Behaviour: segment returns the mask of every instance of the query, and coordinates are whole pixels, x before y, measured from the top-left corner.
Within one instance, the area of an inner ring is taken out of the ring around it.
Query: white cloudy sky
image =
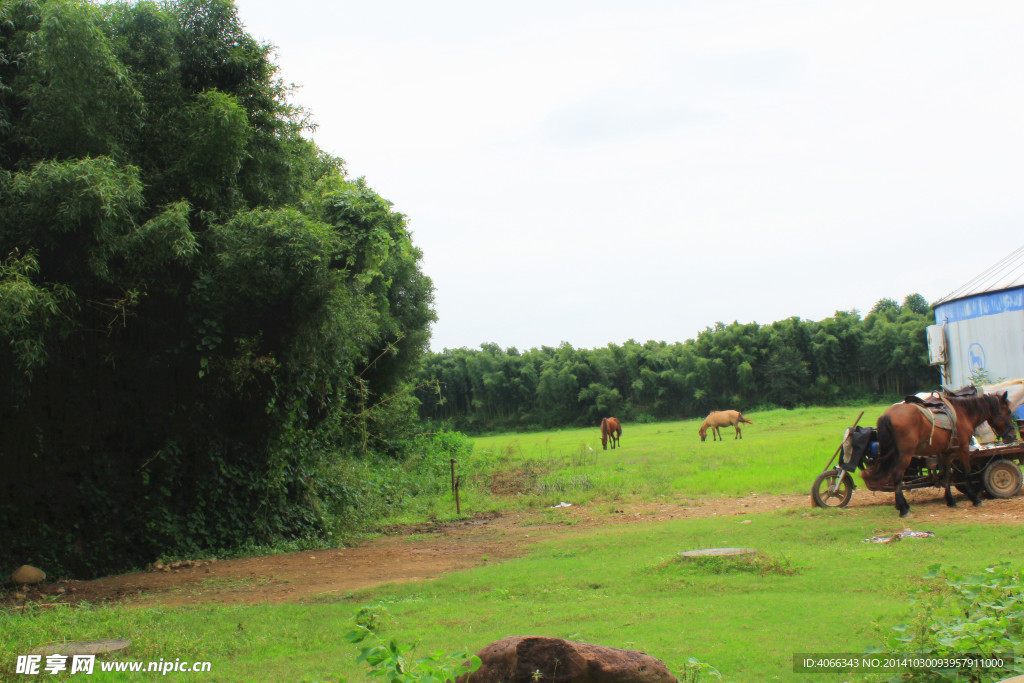
[[[301,86],[294,99],[314,112],[317,142],[406,214],[436,291],[435,350],[493,342],[522,349],[565,342],[585,349],[633,339],[682,341],[720,320],[767,323],[794,315],[815,321],[852,308],[865,313],[880,298],[919,292],[933,302],[1024,243],[1024,2],[1007,1],[881,0],[520,1],[508,3],[403,0],[237,0],[241,18],[253,36],[276,45],[283,77]]]

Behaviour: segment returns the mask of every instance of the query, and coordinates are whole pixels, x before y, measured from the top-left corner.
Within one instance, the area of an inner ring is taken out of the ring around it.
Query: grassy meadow
[[[625,424],[618,450],[602,450],[599,427],[522,434],[501,434],[474,439],[474,461],[469,467],[475,482],[490,482],[494,471],[505,473],[507,488],[529,506],[556,504],[562,501],[584,503],[597,500],[622,500],[685,499],[762,493],[793,494],[809,492],[814,477],[823,470],[842,439],[844,430],[856,420],[861,408],[842,407],[768,411],[744,415],[755,423],[742,425],[743,439],[735,440],[733,427],[721,428],[723,441],[713,442],[710,431],[704,443],[697,434],[702,420],[647,424]],[[861,424],[873,424],[887,405],[866,406]]]
[[[631,524],[575,525],[566,510],[549,508],[562,500],[600,510],[615,502],[661,501],[685,506],[691,498],[783,493],[805,495],[860,409],[820,408],[750,413],[742,441],[734,441],[731,428],[723,430],[724,442],[699,442],[697,421],[624,426],[621,449],[602,451],[597,428],[476,438],[472,457],[458,465],[464,479],[463,513],[500,509],[536,509],[539,519],[563,523],[563,530],[530,547],[524,555],[423,582],[387,585],[344,596],[330,595],[298,604],[140,608],[122,606],[33,609],[0,613],[0,679],[12,671],[16,655],[53,640],[125,637],[134,641],[129,660],[212,660],[212,675],[170,674],[166,680],[307,681],[367,680],[365,664],[356,662],[357,647],[343,640],[359,607],[368,606],[381,615],[387,637],[418,645],[417,652],[476,650],[507,635],[546,635],[645,651],[663,660],[682,680],[689,657],[717,667],[724,681],[857,681],[849,675],[793,673],[794,653],[854,653],[879,644],[890,627],[910,618],[912,591],[940,584],[921,578],[934,563],[971,571],[1002,561],[1018,562],[1016,549],[1024,540],[1024,527],[898,519],[891,505],[823,511],[805,507],[756,514]],[[682,560],[677,553],[691,548],[753,547],[760,551],[753,562],[724,558],[696,562]],[[451,516],[451,496],[440,495],[396,514],[397,519]],[[908,526],[935,531],[936,537],[883,545],[863,543],[865,538]],[[885,406],[869,407],[861,423],[872,424]],[[94,680],[140,680],[97,674]]]

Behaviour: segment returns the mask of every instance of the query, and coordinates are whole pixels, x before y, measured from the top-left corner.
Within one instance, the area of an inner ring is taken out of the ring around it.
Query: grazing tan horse
[[[894,488],[896,507],[901,518],[908,515],[910,507],[902,491],[903,476],[914,456],[939,456],[945,487],[944,498],[948,507],[957,507],[951,492],[953,458],[957,458],[964,473],[970,472],[969,442],[976,427],[985,421],[1005,441],[1016,440],[1015,424],[1006,393],[962,398],[952,397],[947,399],[956,413],[955,429],[945,429],[929,420],[915,405],[908,403],[896,404],[885,411],[876,426],[879,437],[879,457],[861,474],[870,490],[879,490],[891,482]],[[976,507],[982,502],[974,490],[969,477],[964,477],[962,490]]]
[[[713,411],[707,416],[699,430],[699,434],[702,442],[706,440],[706,434],[709,428],[712,428],[713,441],[721,439],[720,427],[732,425],[735,429],[735,434],[734,439],[742,439],[742,435],[740,423],[754,424],[751,420],[744,418],[740,412],[735,410],[729,410],[727,411]]]
[[[618,419],[614,417],[602,418],[601,425],[601,439],[604,450],[608,450],[608,442],[610,436],[613,451],[618,444],[622,431],[620,423]]]

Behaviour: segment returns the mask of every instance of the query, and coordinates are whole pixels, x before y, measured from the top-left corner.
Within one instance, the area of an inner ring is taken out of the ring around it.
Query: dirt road
[[[809,496],[751,494],[745,497],[628,505],[612,509],[607,503],[591,507],[576,506],[549,510],[512,513],[446,524],[406,527],[354,547],[310,551],[210,562],[200,561],[191,566],[113,576],[91,581],[72,581],[47,584],[26,592],[0,594],[0,602],[16,605],[28,600],[46,599],[61,602],[126,600],[135,605],[301,601],[321,595],[344,595],[360,589],[386,583],[423,580],[448,572],[514,557],[538,541],[560,534],[571,534],[602,524],[647,523],[676,519],[749,514],[787,508],[810,508]],[[990,500],[977,509],[964,500],[957,509],[946,508],[937,489],[907,492],[913,513],[907,523],[938,520],[1008,524],[1024,524],[1024,496],[1006,500]],[[901,524],[892,505],[892,494],[857,491],[849,508],[880,506],[892,511],[894,525]]]

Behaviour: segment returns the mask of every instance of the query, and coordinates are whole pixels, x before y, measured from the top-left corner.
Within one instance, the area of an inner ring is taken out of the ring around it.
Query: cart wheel
[[[845,507],[851,499],[854,486],[853,480],[848,473],[839,468],[823,471],[815,480],[811,492],[813,502],[816,507]]]
[[[1024,483],[1024,477],[1019,467],[1015,462],[1001,458],[992,462],[985,470],[983,474],[983,483],[986,491],[994,498],[1009,498],[1017,494]]]

